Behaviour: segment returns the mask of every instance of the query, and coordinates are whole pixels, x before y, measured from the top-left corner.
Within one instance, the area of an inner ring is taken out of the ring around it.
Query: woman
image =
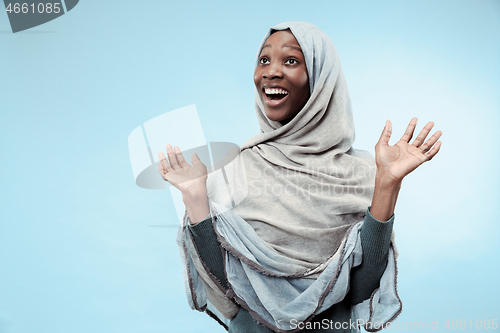
[[[187,214],[178,238],[185,267],[188,299],[192,308],[209,313],[232,332],[293,332],[298,330],[325,332],[353,331],[356,320],[368,330],[378,330],[396,318],[402,308],[396,289],[396,268],[394,250],[390,243],[396,200],[404,177],[437,154],[441,145],[439,131],[426,140],[434,124],[429,122],[410,144],[418,119],[412,118],[402,139],[390,147],[391,123],[387,121],[376,147],[376,164],[368,153],[353,149],[354,129],[349,95],[335,47],[326,34],[314,25],[303,22],[287,22],[275,26],[269,30],[260,46],[255,68],[256,108],[261,132],[241,146],[236,158],[207,178],[207,169],[195,154],[190,166],[178,148],[167,145],[168,161],[161,152],[159,168],[162,177],[182,192]]]

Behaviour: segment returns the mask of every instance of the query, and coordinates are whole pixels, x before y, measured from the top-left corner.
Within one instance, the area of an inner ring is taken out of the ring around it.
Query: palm
[[[202,186],[205,184],[207,176],[207,168],[200,160],[196,154],[193,154],[193,166],[189,165],[185,160],[179,148],[175,147],[175,152],[169,144],[166,147],[168,157],[168,161],[163,153],[159,153],[160,162],[158,166],[160,174],[165,181],[167,181],[182,192],[184,192],[196,186]]]
[[[425,162],[430,160],[436,155],[442,143],[437,141],[442,134],[439,130],[426,141],[424,141],[434,124],[430,122],[423,128],[413,143],[409,143],[412,137],[417,123],[417,119],[413,118],[408,126],[404,136],[394,145],[390,147],[388,143],[391,135],[392,127],[390,121],[387,122],[379,141],[376,146],[376,160],[378,171],[390,176],[395,180],[400,181],[419,166]]]

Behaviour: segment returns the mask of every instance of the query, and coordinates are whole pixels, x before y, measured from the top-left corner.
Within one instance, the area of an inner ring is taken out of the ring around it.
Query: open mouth
[[[272,101],[279,101],[283,99],[288,96],[289,92],[281,88],[264,88],[263,90],[267,98]]]

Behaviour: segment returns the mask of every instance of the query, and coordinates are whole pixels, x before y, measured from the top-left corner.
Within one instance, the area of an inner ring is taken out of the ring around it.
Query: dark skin
[[[292,33],[288,30],[274,32],[267,40],[263,46],[259,58],[259,62],[254,74],[254,82],[257,90],[263,102],[266,115],[270,120],[278,121],[284,125],[294,118],[307,102],[310,96],[309,81],[305,59],[299,44]],[[269,99],[270,95],[265,94],[266,89],[282,89],[288,93],[281,99]]]
[[[305,105],[310,96],[309,81],[303,54],[297,41],[289,30],[276,31],[267,40],[261,51],[257,68],[254,77],[254,82],[265,107],[266,116],[270,119],[286,124],[296,116]],[[412,143],[411,142],[417,122],[417,118],[412,118],[402,138],[393,146],[388,145],[392,130],[392,123],[388,120],[375,147],[375,155],[377,168],[374,193],[370,210],[371,215],[379,221],[386,221],[393,215],[397,199],[403,178],[425,162],[431,160],[438,152],[441,146],[439,139],[442,134],[441,130],[434,133],[430,138],[426,139],[433,127],[433,122],[427,123]],[[187,164],[178,146],[174,150],[171,145],[166,145],[168,161],[163,153],[158,154],[160,160],[159,171],[164,180],[169,182],[181,191],[188,215],[193,224],[198,223],[209,214],[206,184],[207,174],[207,169],[195,153],[192,158],[193,166]]]

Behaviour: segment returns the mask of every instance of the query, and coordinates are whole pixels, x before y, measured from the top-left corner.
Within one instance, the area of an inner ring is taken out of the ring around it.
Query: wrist
[[[392,192],[397,192],[400,190],[402,183],[402,179],[397,179],[393,176],[389,174],[377,170],[376,176],[375,179],[375,187],[379,189],[380,190]]]
[[[197,191],[192,191],[190,192],[183,192],[182,194],[182,198],[185,205],[197,204],[208,202],[207,192]]]
[[[390,175],[378,172],[378,169],[376,174],[374,193],[370,210],[371,215],[376,219],[380,221],[387,221],[394,213],[396,203],[397,199],[401,186],[401,180],[396,179]]]
[[[195,225],[204,219],[210,212],[209,205],[209,201],[206,190],[204,191],[198,191],[182,192],[182,198],[187,211],[187,213],[192,225]]]
[[[183,199],[185,198],[186,199],[190,200],[202,198],[207,197],[207,193],[206,182],[201,182],[197,181],[199,182],[193,182],[189,187],[184,189],[181,191]]]
[[[197,205],[203,205],[209,202],[208,201],[207,191],[199,190],[193,191],[195,190],[191,191],[182,192],[182,200],[186,206]]]

